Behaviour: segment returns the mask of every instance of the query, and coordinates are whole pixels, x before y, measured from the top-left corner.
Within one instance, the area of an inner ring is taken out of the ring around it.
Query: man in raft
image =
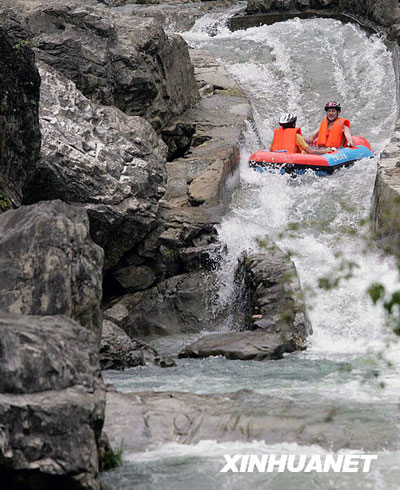
[[[306,142],[302,136],[300,128],[295,128],[297,117],[294,113],[283,113],[279,120],[280,128],[275,130],[273,141],[270,147],[270,151],[286,151],[289,153],[298,153],[319,154],[324,154],[335,150],[333,148],[315,149],[311,148]]]
[[[316,140],[316,145],[319,147],[340,147],[344,146],[346,140],[349,147],[353,146],[353,141],[350,129],[350,120],[339,117],[341,110],[340,102],[330,101],[325,106],[326,115],[321,122],[320,129],[305,139],[306,142],[311,143]]]

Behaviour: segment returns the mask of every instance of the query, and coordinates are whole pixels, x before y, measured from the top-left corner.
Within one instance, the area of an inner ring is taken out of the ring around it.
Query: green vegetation
[[[30,41],[26,40],[21,40],[14,44],[13,49],[18,52],[21,48],[31,47],[30,46]]]
[[[7,195],[1,192],[0,193],[0,212],[3,212],[9,209],[11,209],[12,205],[11,201]]]
[[[100,465],[99,469],[101,472],[110,470],[122,466],[123,443],[121,443],[120,447],[117,451],[113,451],[111,448],[105,451],[100,461]]]
[[[387,295],[385,288],[382,284],[378,283],[374,283],[369,287],[368,292],[374,304],[382,304],[388,316],[389,323],[393,331],[396,335],[400,336],[400,291],[396,291]],[[400,274],[400,263],[398,263],[399,272]]]

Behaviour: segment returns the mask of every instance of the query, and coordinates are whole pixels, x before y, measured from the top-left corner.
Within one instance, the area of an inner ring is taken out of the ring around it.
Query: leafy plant
[[[106,471],[122,466],[123,445],[122,441],[118,450],[114,451],[111,448],[105,451],[102,458],[101,458],[99,471]]]
[[[26,40],[21,40],[14,44],[13,48],[15,51],[19,51],[21,48],[25,48],[30,46],[30,41]]]
[[[12,207],[12,205],[11,201],[8,196],[2,193],[0,193],[0,208],[1,212],[3,212]]]

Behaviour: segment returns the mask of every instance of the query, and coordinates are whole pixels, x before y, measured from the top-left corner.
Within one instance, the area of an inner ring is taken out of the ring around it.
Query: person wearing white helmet
[[[297,116],[292,113],[282,113],[279,119],[280,128],[274,131],[274,137],[269,151],[286,151],[289,153],[303,153],[303,152],[311,154],[324,154],[334,150],[330,148],[318,149],[314,149],[309,146],[302,136],[301,129],[296,127]]]
[[[317,147],[339,147],[344,146],[346,142],[349,147],[353,146],[353,140],[350,129],[350,120],[340,117],[341,107],[340,103],[334,101],[330,101],[325,106],[326,117],[321,121],[320,128],[311,135],[304,139],[309,143],[316,141]]]

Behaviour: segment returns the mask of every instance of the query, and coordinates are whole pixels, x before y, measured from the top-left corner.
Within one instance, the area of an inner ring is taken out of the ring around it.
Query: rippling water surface
[[[348,414],[349,429],[355,416],[363,420],[364,412],[375,410],[377,422],[391,425],[399,433],[400,349],[386,327],[384,313],[372,305],[365,292],[372,282],[381,280],[389,289],[395,287],[398,280],[394,259],[382,255],[368,240],[368,229],[359,222],[368,217],[378,157],[390,138],[396,115],[395,82],[391,56],[378,36],[369,37],[356,26],[326,19],[294,20],[230,33],[220,16],[208,15],[199,20],[191,31],[184,34],[186,41],[194,47],[211,50],[245,91],[253,107],[254,122],[249,123],[243,144],[239,187],[234,194],[231,207],[219,229],[221,240],[227,244],[228,255],[220,271],[220,302],[227,305],[231,299],[233,270],[238,256],[243,250],[258,250],[257,237],[272,236],[282,249],[291,253],[306,293],[306,302],[314,331],[308,350],[274,362],[251,362],[229,361],[217,358],[201,360],[180,360],[175,368],[164,370],[151,366],[126,371],[106,373],[105,378],[122,391],[186,391],[196,393],[221,393],[249,389],[261,397],[266,394],[301,405],[305,403],[317,406],[334,403]],[[400,479],[399,452],[381,450],[378,462],[369,474],[283,474],[223,475],[218,473],[223,464],[223,453],[262,454],[267,452],[300,454],[325,453],[323,448],[290,444],[270,446],[265,442],[219,444],[212,441],[204,441],[195,446],[169,444],[144,453],[125,453],[126,463],[122,469],[104,475],[104,481],[116,489],[212,489],[216,488],[243,489],[398,489]],[[377,158],[359,162],[328,177],[309,175],[297,179],[271,174],[260,175],[247,167],[248,156],[255,150],[270,143],[279,113],[288,111],[296,113],[304,134],[312,133],[318,127],[326,100],[342,101],[342,115],[351,119],[352,132],[369,138]],[[340,282],[337,288],[327,291],[318,288],[318,279],[340,273],[340,267],[350,261],[357,263],[351,279]],[[190,340],[182,337],[178,339],[163,339],[157,346],[161,351],[175,353]],[[379,438],[379,423],[376,428],[365,426],[371,437]],[[249,412],[257,407],[242,407]]]

